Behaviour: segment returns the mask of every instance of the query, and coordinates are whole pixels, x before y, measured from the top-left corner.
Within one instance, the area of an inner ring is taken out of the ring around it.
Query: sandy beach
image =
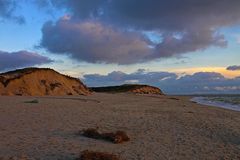
[[[33,159],[46,160],[73,160],[79,157],[80,152],[84,150],[98,151],[112,153],[120,156],[122,160],[189,160],[187,159],[200,160],[229,159],[236,160],[240,159],[240,112],[213,107],[203,106],[189,101],[190,97],[173,97],[158,95],[160,96],[125,94],[115,94],[95,93],[90,96],[43,97],[8,97],[4,96],[0,97],[0,157],[18,157],[23,155]],[[99,128],[99,131],[106,132],[113,132],[119,130],[125,131],[130,136],[130,141],[122,144],[113,144],[109,142],[87,138],[76,134],[80,131],[89,128]],[[39,103],[25,103],[29,101],[37,99]]]

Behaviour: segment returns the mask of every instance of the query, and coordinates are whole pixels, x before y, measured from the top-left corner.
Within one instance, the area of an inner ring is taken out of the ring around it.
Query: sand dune
[[[0,95],[10,95],[29,96],[33,96],[56,95],[60,96],[67,95],[89,95],[90,93],[89,89],[78,79],[63,75],[51,69],[41,68],[25,68],[27,69],[23,69],[0,74]]]

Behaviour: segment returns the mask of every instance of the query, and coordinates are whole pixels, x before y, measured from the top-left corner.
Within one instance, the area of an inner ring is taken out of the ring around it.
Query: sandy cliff
[[[13,71],[8,72],[0,74],[0,95],[8,95],[37,96],[41,96],[50,95],[54,96],[69,95],[87,95],[91,93],[87,87],[78,79],[63,75],[51,69],[41,68],[27,68],[25,69],[24,69]]]

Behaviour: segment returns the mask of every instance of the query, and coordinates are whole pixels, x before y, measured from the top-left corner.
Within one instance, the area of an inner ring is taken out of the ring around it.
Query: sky
[[[199,1],[187,0],[73,0],[0,0],[0,71],[4,72],[9,70],[28,67],[45,67],[52,68],[62,73],[78,77],[89,86],[97,86],[118,85],[128,83],[136,83],[153,85],[161,88],[165,93],[172,94],[240,94],[240,0],[203,0]]]

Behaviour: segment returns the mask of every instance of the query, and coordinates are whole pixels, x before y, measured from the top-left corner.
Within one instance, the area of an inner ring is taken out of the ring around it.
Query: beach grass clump
[[[36,99],[35,100],[27,101],[23,102],[26,103],[34,103],[32,104],[36,103],[35,104],[40,102]]]
[[[127,134],[123,131],[118,131],[114,133],[115,132],[105,133],[99,133],[97,129],[86,129],[88,130],[84,130],[81,132],[83,136],[90,138],[96,139],[100,139],[104,140],[117,144],[129,141],[130,139]]]
[[[118,156],[112,154],[101,152],[97,152],[85,150],[85,151],[82,152],[79,158],[75,159],[78,160],[120,160]]]

